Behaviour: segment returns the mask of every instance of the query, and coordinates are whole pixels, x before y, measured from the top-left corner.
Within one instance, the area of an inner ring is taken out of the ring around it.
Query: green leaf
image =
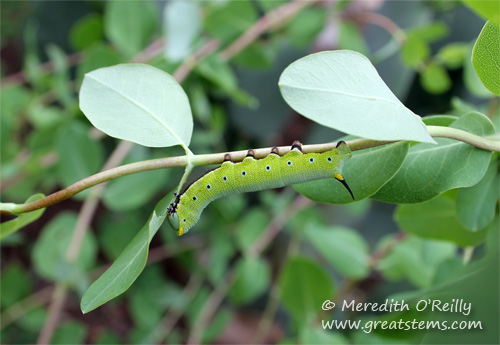
[[[343,175],[354,194],[356,201],[369,197],[375,193],[395,175],[403,163],[407,154],[409,148],[409,144],[404,142],[400,142],[383,146],[353,152],[353,156],[344,167]],[[312,200],[319,202],[338,204],[351,203],[353,201],[350,195],[342,184],[332,178],[298,184],[293,186],[297,191]]]
[[[433,126],[442,126],[447,127],[449,126],[458,119],[458,116],[444,115],[433,115],[429,116],[426,116],[424,121],[428,126],[432,125]]]
[[[69,36],[69,40],[72,46],[76,50],[83,50],[89,47],[95,43],[101,40],[103,36],[103,25],[101,16],[97,14],[92,13],[78,20],[73,26],[70,31]]]
[[[405,205],[399,205],[395,213],[395,220],[401,229],[407,232],[423,238],[442,240],[456,243],[464,247],[469,246],[475,246],[484,241],[486,234],[485,230],[473,232],[466,228],[458,221],[455,204],[454,200],[443,196],[439,196],[424,203]]]
[[[103,220],[99,223],[98,240],[103,252],[109,260],[115,260],[132,240],[137,233],[137,229],[140,229],[142,225],[138,214],[131,212],[124,212],[126,213],[117,215],[113,214],[111,215],[107,214]]]
[[[268,226],[270,222],[270,218],[267,213],[260,208],[253,208],[248,211],[244,213],[242,217],[238,222],[238,227],[235,232],[235,239],[240,249],[244,251],[251,247],[254,243]]]
[[[450,43],[440,49],[437,55],[438,60],[442,62],[447,68],[453,69],[461,67],[463,64],[466,56],[467,56],[469,48],[469,44],[459,43]]]
[[[75,101],[73,92],[69,86],[70,82],[69,69],[67,58],[67,54],[63,50],[57,46],[49,43],[46,50],[48,55],[50,59],[54,70],[51,74],[50,82],[53,90],[56,94],[59,100],[65,107],[69,107],[73,105]]]
[[[43,307],[36,307],[30,311],[26,310],[26,313],[20,317],[17,323],[23,331],[27,331],[31,333],[38,334],[47,320],[48,314],[47,309]]]
[[[160,191],[162,186],[170,175],[168,170],[154,170],[128,175],[111,181],[107,187],[103,196],[103,200],[106,206],[111,209],[117,211],[127,211],[135,209],[144,204]]]
[[[238,65],[246,68],[255,69],[267,69],[271,67],[276,57],[276,49],[272,46],[266,42],[255,41],[244,49],[237,55],[231,61]]]
[[[344,49],[356,51],[364,55],[368,55],[370,51],[362,34],[362,33],[357,25],[351,22],[345,20],[340,22],[340,27],[339,48]]]
[[[427,59],[430,55],[430,48],[427,42],[419,37],[414,35],[409,35],[402,48],[401,53],[401,57],[404,63],[409,67],[415,69]]]
[[[135,64],[129,64],[102,68],[86,74],[80,92],[80,108],[95,127],[113,137],[134,142],[144,146],[157,147],[164,147],[176,145],[188,146],[192,136],[193,122],[189,102],[183,89],[172,76],[156,68],[147,65]]]
[[[265,260],[257,257],[244,257],[237,262],[235,270],[235,280],[229,292],[228,296],[232,302],[238,305],[248,303],[253,301],[269,289],[270,279],[271,274],[269,266]]]
[[[126,291],[137,278],[144,268],[146,262],[149,249],[149,244],[165,219],[167,210],[172,196],[168,193],[157,205],[146,223],[117,259],[106,272],[99,277],[88,289],[82,298],[81,305],[82,312],[86,313],[98,307]]]
[[[491,162],[489,167],[485,175],[481,181],[472,187],[460,189],[457,195],[456,203],[458,220],[467,228],[471,230],[476,231],[483,228],[491,222],[495,215],[496,206],[499,199],[499,188],[498,161],[498,155],[495,155]]]
[[[254,7],[249,0],[245,0],[241,1],[230,1],[220,4],[213,4],[209,10],[205,18],[204,23],[205,28],[211,37],[217,38],[224,43],[230,42],[245,32],[257,19]]]
[[[402,104],[382,80],[374,67],[366,57],[361,54],[350,51],[331,51],[313,54],[298,60],[286,68],[280,77],[279,84],[284,99],[292,108],[301,114],[325,126],[332,128],[357,136],[377,140],[409,140],[432,143],[434,142],[427,132],[420,118]]]
[[[26,213],[23,213],[14,219],[7,221],[2,222],[0,225],[0,240],[9,235],[19,230],[25,226],[37,220],[42,215],[46,208],[41,209]],[[27,203],[41,199],[46,196],[42,194],[36,194],[27,199],[25,203]]]
[[[55,146],[59,158],[57,162],[57,173],[64,186],[68,186],[93,174],[97,173],[103,163],[103,150],[101,144],[89,137],[89,127],[79,122],[74,121],[59,129],[57,134]],[[90,193],[90,189],[76,195],[76,198],[83,199]]]
[[[193,47],[193,43],[198,36],[201,29],[201,15],[198,3],[189,1],[177,1],[169,1],[165,6],[163,14],[164,20],[164,30],[166,39],[165,54],[165,58],[173,62],[177,62],[181,61],[191,53]]]
[[[451,88],[452,83],[450,78],[446,70],[440,65],[436,63],[429,63],[423,70],[420,75],[420,81],[423,88],[428,92],[432,94],[439,94],[443,93],[447,91]]]
[[[488,21],[483,28],[474,46],[472,56],[472,63],[481,81],[487,89],[498,96],[500,96],[500,28],[499,24]]]
[[[367,276],[370,270],[369,265],[369,256],[368,245],[360,234],[352,229],[340,226],[332,227],[320,227],[317,225],[312,225],[307,227],[305,234],[307,238],[326,259],[333,266],[344,276],[355,279],[360,279]]]
[[[307,8],[297,13],[299,14],[288,23],[285,30],[288,37],[292,43],[298,46],[303,46],[310,45],[321,31],[325,25],[326,13],[324,10],[317,8]]]
[[[82,61],[76,68],[76,78],[78,82],[78,85],[81,85],[85,74],[99,68],[106,67],[118,64],[123,61],[122,60],[116,51],[106,45],[102,44],[96,44],[82,53],[83,57]]]
[[[157,9],[154,3],[146,0],[147,1],[110,1],[106,3],[104,26],[107,37],[129,58],[138,53],[145,47],[156,30],[158,19]]]
[[[492,21],[497,24],[500,24],[500,5],[498,1],[482,0],[463,0],[463,2],[478,14],[487,20]]]
[[[284,305],[290,312],[296,320],[300,322],[310,320],[321,311],[322,304],[326,299],[331,299],[334,293],[334,288],[331,280],[327,273],[315,262],[304,258],[297,257],[289,260],[284,267],[279,279],[279,285],[281,292],[281,298]]]
[[[254,107],[258,104],[256,99],[249,95],[238,87],[238,81],[232,69],[228,65],[228,64],[222,61],[218,55],[211,55],[211,56],[201,61],[197,66],[197,71],[204,77],[209,80],[219,88],[221,89],[238,103],[243,104],[250,107]]]
[[[393,203],[414,203],[426,201],[446,191],[454,188],[471,186],[480,181],[486,172],[491,156],[491,152],[479,149],[462,142],[446,138],[437,138],[438,146],[427,144],[418,144],[411,147],[406,159],[397,174],[372,197],[377,200]],[[487,117],[477,112],[472,112],[458,118],[450,127],[461,129],[480,136],[490,135],[494,133],[493,125]]]
[[[69,344],[84,344],[87,332],[87,330],[84,324],[79,322],[75,322],[71,321],[63,324],[55,330],[53,337],[50,344],[62,344],[60,345]]]
[[[444,37],[448,34],[448,27],[444,23],[438,22],[432,22],[420,27],[412,28],[406,32],[408,36],[417,37],[422,40],[426,42],[431,43]]]
[[[73,235],[77,222],[78,216],[74,213],[64,212],[59,214],[48,223],[42,230],[41,235],[34,246],[32,254],[32,262],[39,275],[49,280],[74,284],[79,289],[86,285],[86,278],[83,274],[85,271],[93,267],[96,258],[97,248],[96,242],[92,233],[87,231],[83,240],[78,257],[75,262],[69,262],[67,258],[67,251]]]
[[[299,344],[314,344],[337,345],[346,345],[350,344],[349,340],[343,335],[339,332],[333,332],[320,328],[313,328],[309,325],[303,325],[300,330],[299,340],[300,339]]]
[[[65,117],[64,111],[60,107],[52,106],[47,106],[41,103],[37,102],[31,102],[25,111],[27,112],[27,116],[32,124],[39,130],[50,128],[53,138],[53,128],[57,126],[64,121]]]
[[[378,262],[377,267],[383,274],[387,278],[391,280],[406,278],[414,285],[421,288],[430,287],[437,270],[440,263],[456,256],[456,246],[452,243],[440,241],[421,239],[417,237],[411,236],[398,244],[385,256]],[[397,277],[392,273],[398,272]]]
[[[0,304],[3,310],[15,303],[28,296],[32,289],[33,281],[27,271],[22,266],[17,263],[12,263],[2,268],[2,272],[0,282],[1,295],[0,296]]]
[[[464,65],[463,74],[464,84],[469,92],[473,95],[480,98],[490,98],[494,96],[484,85],[476,72],[472,63],[473,46],[470,45],[466,56],[464,61]]]

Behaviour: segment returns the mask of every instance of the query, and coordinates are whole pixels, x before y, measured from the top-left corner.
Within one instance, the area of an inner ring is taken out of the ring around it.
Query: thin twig
[[[290,215],[294,215],[303,209],[312,204],[312,201],[302,195],[298,195],[294,200],[289,208],[288,208],[277,215],[268,226],[266,230],[261,234],[247,250],[247,254],[251,257],[257,257],[269,244],[277,235],[283,228],[286,223],[290,220]]]
[[[185,308],[175,309],[171,307],[166,311],[164,316],[153,331],[150,337],[150,342],[154,344],[162,342],[167,336],[182,316]],[[192,301],[195,296],[198,292],[203,283],[203,279],[197,274],[192,274],[187,284],[181,293],[183,297],[184,295],[186,301]]]
[[[1,80],[0,84],[7,86],[11,86],[23,83],[26,81],[25,73],[24,71],[21,71],[5,77]],[[76,65],[81,61],[82,55],[80,51],[75,53],[71,54],[66,57],[68,68]],[[48,61],[43,63],[38,66],[44,73],[50,73],[54,71],[54,65],[52,61]]]
[[[185,60],[183,62],[177,69],[172,76],[177,80],[184,80],[198,62],[203,58],[209,55],[213,52],[218,48],[220,43],[217,39],[211,39],[204,44],[199,50]]]
[[[49,302],[53,290],[53,286],[48,286],[40,290],[17,302],[9,307],[0,314],[0,330],[5,328],[10,324],[29,312],[30,311],[35,308],[43,305]]]
[[[51,303],[49,307],[48,316],[37,341],[37,344],[49,344],[52,338],[53,333],[58,323],[63,307],[66,296],[68,291],[66,286],[62,284],[56,284],[54,291],[52,295],[52,299]]]
[[[379,26],[388,32],[394,39],[400,45],[406,41],[406,35],[404,31],[393,21],[389,18],[381,14],[373,12],[365,12],[358,14],[350,15],[347,17],[357,20]]]
[[[82,191],[101,183],[120,177],[136,173],[145,171],[186,166],[186,156],[177,156],[143,161],[129,164],[107,170],[90,176],[75,183],[64,189],[47,196],[39,200],[25,204],[2,204],[2,211],[6,211],[8,207],[11,208],[11,212],[15,214],[29,212],[50,206],[67,199]],[[194,155],[191,160],[194,166],[217,164],[223,163],[225,153],[216,153],[214,154]],[[364,139],[356,139],[347,142],[352,150],[356,150],[383,145],[393,142],[381,142]],[[336,143],[324,143],[326,144],[302,145],[303,153],[309,153],[314,152],[321,153],[331,150],[336,147]],[[246,156],[247,150],[229,152],[233,162],[241,162]],[[255,158],[259,159],[267,156],[271,151],[271,147],[255,149]],[[281,156],[290,151],[290,146],[282,146],[278,148]]]
[[[273,28],[284,25],[287,22],[300,12],[303,8],[310,6],[319,0],[296,0],[285,4],[269,12],[261,18],[236,40],[220,53],[220,57],[224,62],[235,56],[265,32]]]

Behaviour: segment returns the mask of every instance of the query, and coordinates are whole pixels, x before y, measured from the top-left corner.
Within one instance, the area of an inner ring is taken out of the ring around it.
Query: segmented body
[[[254,159],[253,150],[249,150],[247,157],[241,163],[233,163],[228,155],[220,167],[208,172],[190,185],[184,192],[176,196],[176,200],[170,205],[168,217],[169,221],[179,236],[187,232],[198,220],[204,208],[212,201],[231,194],[249,192],[277,188],[292,184],[333,177],[340,181],[350,190],[342,176],[342,169],[345,161],[352,156],[350,149],[344,142],[340,142],[335,149],[322,153],[302,153],[301,144],[297,140],[293,145],[291,151],[282,157],[275,147],[268,156],[262,159]]]

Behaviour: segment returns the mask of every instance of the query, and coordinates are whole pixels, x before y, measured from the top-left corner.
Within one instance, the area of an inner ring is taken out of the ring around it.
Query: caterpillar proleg
[[[192,183],[180,194],[175,193],[175,199],[168,209],[167,217],[170,224],[180,237],[187,232],[198,220],[204,208],[214,200],[231,194],[257,191],[282,187],[288,185],[326,178],[335,178],[343,184],[354,199],[353,194],[342,175],[342,171],[345,161],[351,157],[352,153],[345,142],[340,141],[335,149],[322,153],[313,153],[303,154],[300,141],[294,141],[290,151],[283,156],[279,155],[278,148],[274,147],[269,155],[262,159],[255,159],[254,150],[249,150],[245,159],[239,163],[232,162],[229,154],[225,154],[225,159],[221,166],[208,172]]]

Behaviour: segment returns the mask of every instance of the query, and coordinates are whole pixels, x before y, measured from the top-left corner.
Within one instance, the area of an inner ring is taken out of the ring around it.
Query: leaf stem
[[[225,153],[194,155],[189,150],[187,156],[180,156],[149,160],[128,164],[97,173],[77,182],[66,188],[50,195],[42,199],[25,204],[0,203],[0,211],[5,214],[17,214],[29,212],[50,206],[69,198],[82,191],[101,183],[120,177],[140,172],[177,167],[187,167],[179,186],[179,190],[186,180],[188,175],[195,166],[218,164],[223,162]],[[428,132],[434,137],[444,137],[462,141],[476,147],[487,150],[500,152],[500,140],[482,137],[459,129],[437,126],[427,126]],[[352,151],[360,150],[392,143],[394,141],[378,141],[366,139],[355,139],[347,142]],[[336,147],[336,142],[319,144],[303,145],[303,153],[320,153],[328,151]],[[233,162],[241,162],[246,156],[247,150],[229,152]],[[268,147],[254,150],[257,160],[266,157],[272,149]],[[290,145],[278,147],[281,156],[290,151]]]
[[[483,137],[458,129],[449,127],[437,126],[427,126],[427,129],[430,135],[434,137],[443,137],[458,140],[479,148],[490,151],[495,151],[500,152],[500,140],[490,139],[492,138]]]

